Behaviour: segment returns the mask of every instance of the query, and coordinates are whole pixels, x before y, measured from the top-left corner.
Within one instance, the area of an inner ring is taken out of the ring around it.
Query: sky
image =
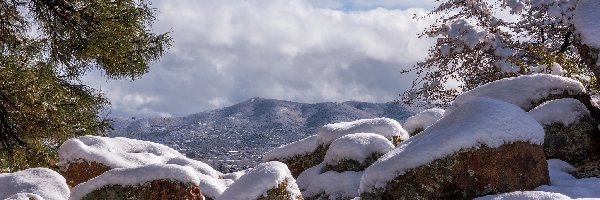
[[[432,40],[417,38],[417,34],[429,25],[433,19],[415,20],[414,15],[422,16],[435,5],[432,0],[153,0],[151,5],[158,10],[153,30],[160,33],[170,31],[174,41],[173,46],[159,61],[150,64],[149,73],[134,81],[126,80],[108,80],[97,70],[85,76],[83,81],[106,94],[111,102],[110,117],[176,117],[228,106],[256,97],[285,100],[308,103],[353,101],[388,102],[398,98],[398,94],[410,88],[414,75],[401,75],[400,71],[411,67],[426,56],[428,48],[433,44]]]

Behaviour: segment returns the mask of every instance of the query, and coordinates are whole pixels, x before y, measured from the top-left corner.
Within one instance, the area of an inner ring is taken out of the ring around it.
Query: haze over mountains
[[[169,118],[135,119],[114,119],[113,125],[114,130],[108,133],[112,137],[125,137],[156,142],[167,145],[176,149],[190,157],[207,163],[219,170],[225,171],[242,169],[254,166],[261,161],[262,155],[273,148],[290,143],[314,134],[321,127],[326,124],[367,118],[386,117],[402,122],[414,114],[401,104],[389,103],[371,103],[350,101],[341,103],[331,103],[333,102],[309,104],[278,100],[258,98],[254,98],[235,105],[215,110],[203,112],[183,117]]]

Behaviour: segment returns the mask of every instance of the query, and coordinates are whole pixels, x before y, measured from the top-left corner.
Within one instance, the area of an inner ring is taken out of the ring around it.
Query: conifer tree
[[[100,92],[82,84],[81,77],[91,70],[100,70],[107,78],[116,79],[124,78],[135,79],[147,72],[149,63],[157,60],[170,47],[171,39],[167,33],[157,34],[152,32],[151,26],[155,19],[155,11],[147,0],[2,0],[0,4],[0,171],[11,171],[38,166],[54,166],[57,155],[57,149],[64,140],[76,136],[90,134],[100,134],[109,126],[103,114],[109,102]]]

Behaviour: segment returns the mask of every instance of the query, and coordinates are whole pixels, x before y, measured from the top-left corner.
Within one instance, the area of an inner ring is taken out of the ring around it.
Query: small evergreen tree
[[[147,72],[149,63],[158,59],[172,43],[167,33],[156,34],[151,31],[151,24],[155,21],[154,12],[147,0],[0,0],[0,171],[10,171],[39,166],[55,166],[58,146],[65,140],[74,136],[102,133],[108,126],[106,119],[100,115],[109,102],[101,93],[81,83],[80,77],[91,70],[100,70],[109,78],[136,78]]]
[[[519,0],[435,0],[440,4],[426,17],[440,17],[418,37],[436,38],[436,43],[429,51],[428,58],[403,73],[414,72],[419,76],[413,83],[412,88],[403,94],[403,100],[407,102],[424,101],[442,106],[453,100],[456,95],[492,81],[523,74],[542,73],[554,73],[580,80],[589,88],[599,88],[600,68],[597,61],[598,50],[581,43],[581,37],[576,30],[573,22],[575,10],[580,0],[555,0],[541,1]],[[459,87],[447,87],[447,82],[455,82]]]

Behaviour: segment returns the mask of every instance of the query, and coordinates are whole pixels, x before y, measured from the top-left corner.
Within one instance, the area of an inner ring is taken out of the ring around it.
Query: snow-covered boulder
[[[70,193],[68,185],[66,184],[66,180],[58,173],[52,170],[45,168],[33,168],[12,173],[8,173],[0,174],[0,199],[19,199],[52,200],[64,200],[69,198]]]
[[[215,178],[207,175],[201,174],[197,174],[199,179],[199,185],[201,189],[202,194],[205,198],[205,200],[213,200],[218,198],[229,186],[233,184],[235,180],[231,179],[224,178],[222,179]]]
[[[444,114],[444,110],[442,109],[436,108],[432,108],[420,112],[417,114],[413,116],[408,118],[403,125],[403,128],[412,136],[413,136],[421,132],[428,127],[432,125],[437,121],[442,118]]]
[[[359,196],[358,190],[360,184],[360,180],[363,174],[363,171],[347,171],[343,172],[329,171],[325,171],[324,164],[320,164],[311,168],[310,168],[305,171],[298,177],[297,182],[303,196],[306,200],[319,199],[352,199]]]
[[[222,174],[203,162],[190,159],[171,148],[164,145],[151,142],[119,137],[114,138],[95,136],[82,136],[67,140],[59,147],[59,166],[69,185],[74,186],[97,176],[111,169],[120,168],[133,168],[153,164],[173,164],[192,167],[198,173],[205,174],[217,178]]]
[[[277,161],[272,161],[270,162],[263,163],[250,170],[236,181],[219,196],[216,200],[288,200],[303,199],[295,180],[285,164]]]
[[[560,76],[547,74],[535,74],[533,75],[524,75],[516,77],[503,79],[483,85],[457,96],[450,106],[446,111],[447,113],[460,107],[470,100],[482,97],[499,100],[516,105],[525,110],[529,110],[542,103],[549,100],[587,94],[582,83],[572,79]]]
[[[544,130],[538,122],[517,106],[501,101],[485,98],[478,98],[465,103],[451,112],[446,111],[444,117],[421,133],[403,142],[395,149],[386,154],[371,166],[366,169],[360,184],[361,199],[464,199],[477,197],[490,194],[523,190],[530,190],[540,185],[549,183],[548,170],[542,146],[544,139]]]
[[[197,173],[193,168],[170,164],[153,164],[145,166],[132,168],[122,168],[112,169],[88,181],[78,185],[71,190],[71,195],[70,199],[74,200],[85,199],[193,199],[203,199],[199,186],[200,182]]]
[[[330,124],[326,125],[319,129],[317,136],[317,145],[321,145],[326,146],[330,144],[335,140],[341,137],[349,134],[358,133],[374,133],[379,134],[383,136],[389,140],[395,143],[406,140],[410,137],[408,133],[396,120],[388,118],[376,118],[372,119],[364,119],[348,122],[343,122]]]
[[[325,171],[334,171],[338,172],[351,171],[362,171],[376,161],[380,157],[386,153],[394,149],[395,146],[388,140],[381,135],[370,133],[356,133],[343,136],[332,142],[325,155],[323,163],[325,164]]]
[[[565,98],[546,102],[531,110],[529,114],[541,124],[542,124],[545,130],[544,150],[546,154],[547,159],[560,159],[566,161],[571,164],[577,166],[585,164],[586,162],[598,160],[597,154],[600,142],[600,134],[596,129],[595,123],[588,110],[580,101],[570,98]]]
[[[262,160],[266,162],[271,161],[277,161],[285,163],[288,167],[294,177],[296,177],[305,170],[322,162],[322,156],[314,155],[323,150],[316,151],[317,147],[317,135],[314,135],[303,139],[274,149],[266,153]]]

